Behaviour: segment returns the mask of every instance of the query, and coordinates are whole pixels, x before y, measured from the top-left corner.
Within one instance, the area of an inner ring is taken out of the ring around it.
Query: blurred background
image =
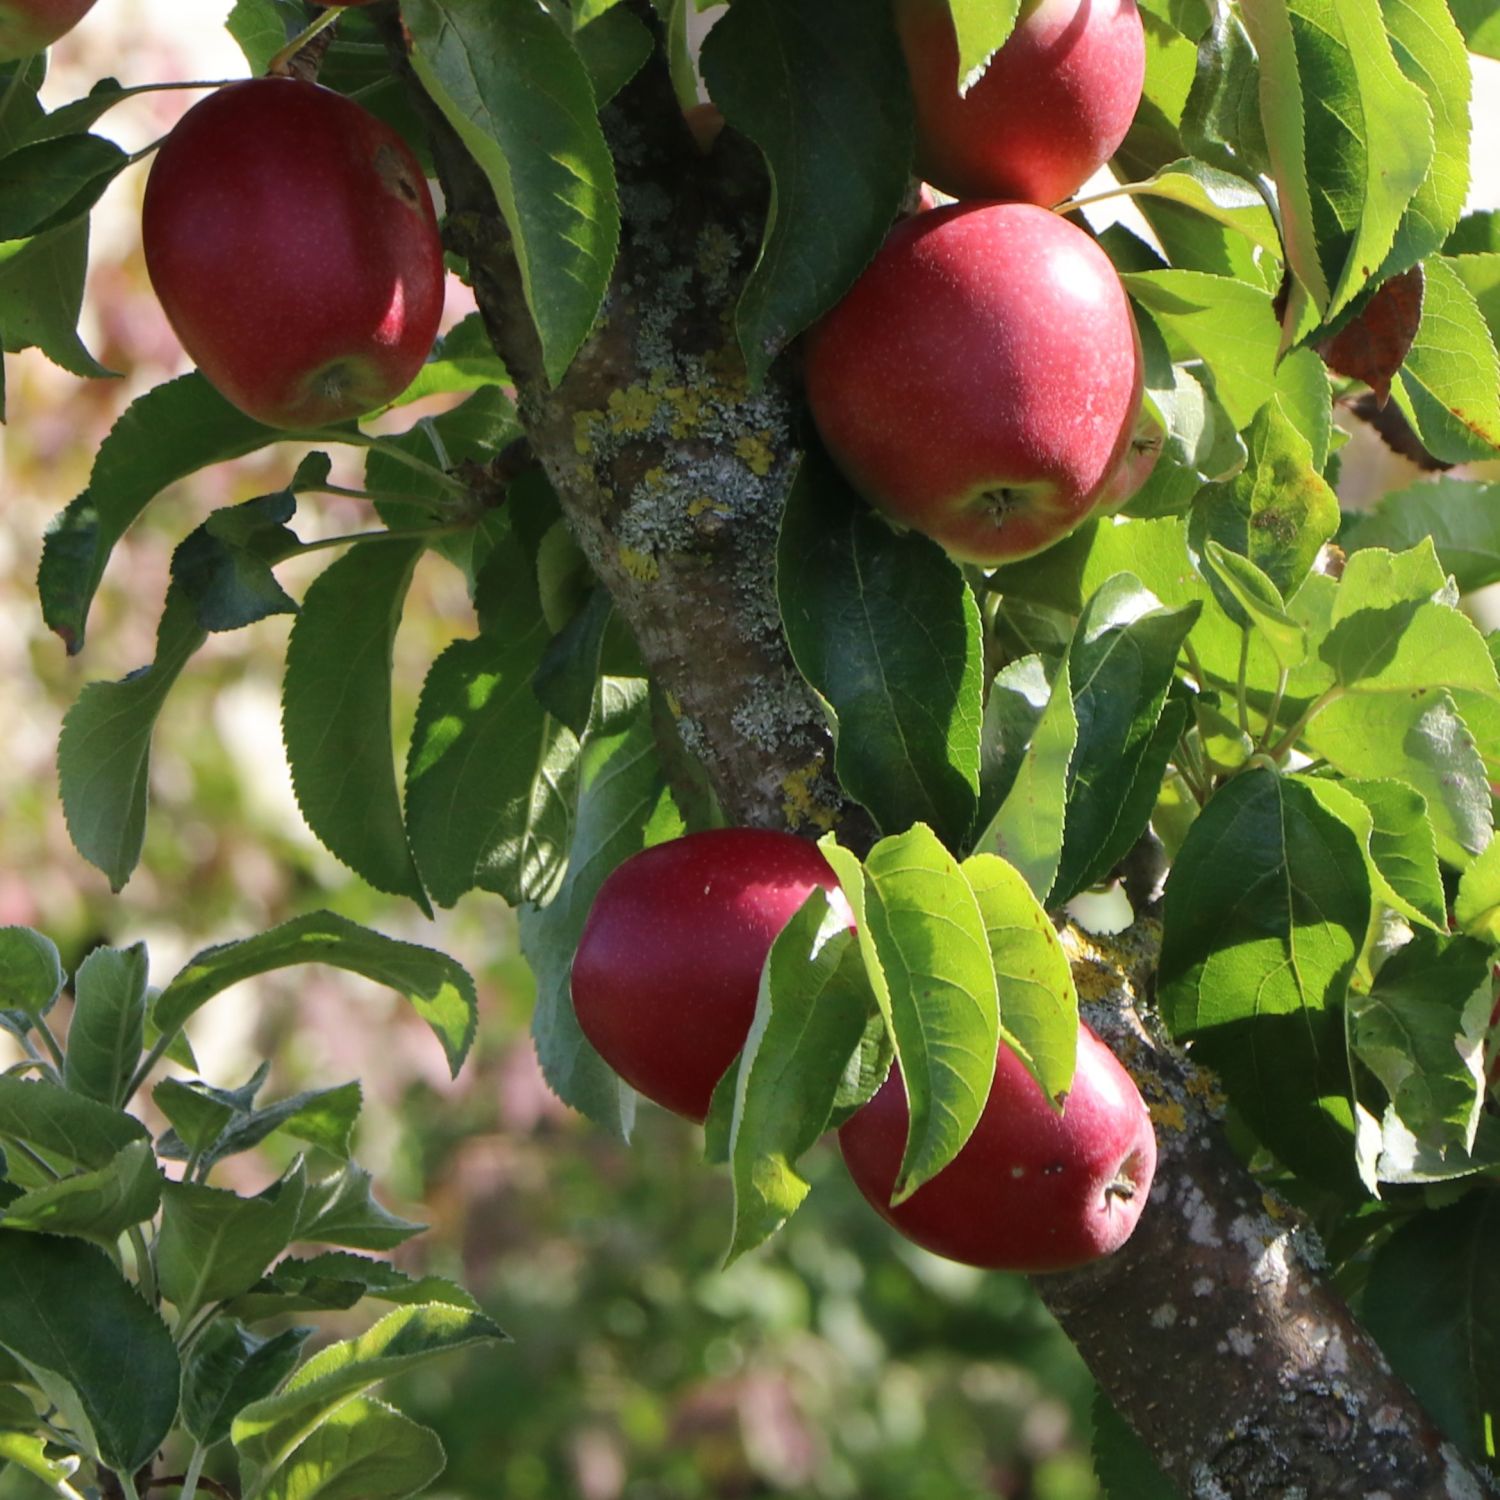
[[[434,1495],[522,1500],[733,1500],[755,1496],[929,1500],[1091,1500],[1098,1492],[1088,1454],[1091,1380],[1022,1278],[975,1273],[929,1257],[890,1234],[858,1198],[826,1143],[807,1162],[816,1191],[774,1243],[721,1273],[731,1214],[725,1175],[701,1164],[701,1132],[648,1106],[628,1149],[560,1107],[541,1083],[527,1035],[533,993],[508,910],[496,898],[473,894],[430,924],[411,906],[366,889],[309,837],[296,810],[279,738],[279,677],[288,619],[212,637],[173,690],[156,734],[145,858],[120,897],[71,849],[56,793],[54,754],[61,716],[88,680],[119,677],[151,660],[172,546],[212,509],[282,487],[301,453],[290,445],[197,475],[157,500],[115,553],[93,613],[87,650],[72,660],[42,625],[33,581],[46,523],[85,484],[94,451],[128,401],[186,366],[146,282],[137,239],[144,166],[123,175],[96,210],[83,340],[119,380],[78,382],[33,352],[5,359],[7,423],[0,431],[0,754],[8,788],[0,821],[0,921],[47,931],[71,968],[97,943],[149,943],[153,981],[161,984],[196,950],[325,906],[391,934],[450,951],[476,975],[483,1009],[478,1042],[459,1081],[450,1082],[436,1040],[388,992],[345,974],[315,970],[240,985],[200,1013],[190,1031],[205,1077],[238,1085],[264,1055],[277,1059],[267,1096],[362,1078],[367,1102],[358,1149],[391,1207],[432,1227],[397,1256],[407,1268],[458,1276],[478,1294],[515,1344],[435,1366],[390,1395],[441,1433],[451,1462]],[[127,82],[242,77],[246,64],[222,28],[231,0],[104,0],[54,52],[46,99],[60,105],[108,74]],[[426,663],[473,624],[459,574],[433,557],[420,568],[397,645],[395,738],[403,747]],[[163,133],[197,93],[152,93],[106,116],[101,129],[134,151]],[[1376,444],[1347,448],[1343,482],[1351,497],[1416,477]],[[294,525],[306,541],[368,526],[359,501],[305,496]],[[1478,87],[1480,139],[1500,140],[1500,65],[1487,65]],[[268,1158],[240,1167],[243,1188],[271,1180],[283,1162]],[[282,576],[297,596],[323,557]],[[1500,181],[1476,183],[1475,203],[1500,203]],[[1500,152],[1479,151],[1479,169],[1500,172]],[[454,283],[451,318],[473,305]],[[28,1493],[6,1474],[0,1497]]]

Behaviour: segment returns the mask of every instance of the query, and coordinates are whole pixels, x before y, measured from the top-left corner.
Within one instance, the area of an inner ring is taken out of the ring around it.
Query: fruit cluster
[[[1060,539],[1097,510],[1122,504],[1150,470],[1132,450],[1141,411],[1143,361],[1129,301],[1109,260],[1090,235],[1050,209],[1079,188],[1115,152],[1132,122],[1144,79],[1144,36],[1135,0],[1026,0],[1012,35],[966,94],[958,88],[959,53],[947,0],[895,0],[914,98],[919,170],[935,188],[960,200],[901,221],[845,298],[813,329],[806,342],[806,390],[815,422],[830,453],[856,489],[899,524],[923,532],[960,560],[990,566],[1032,554]]]
[[[572,967],[572,998],[580,1028],[605,1061],[644,1096],[692,1120],[705,1120],[716,1085],[742,1049],[754,1019],[762,969],[775,938],[816,886],[838,893],[836,876],[815,846],[788,833],[740,828],[694,833],[650,848],[626,860],[603,882],[586,921]],[[1107,1047],[1085,1026],[1079,1026],[1076,1080],[1060,1115],[1013,1051],[1001,1043],[991,1092],[973,1135],[950,1165],[895,1207],[890,1201],[907,1138],[907,1102],[899,1069],[893,1069],[874,1097],[839,1128],[841,1149],[852,1178],[869,1202],[900,1232],[939,1255],[986,1268],[1041,1272],[1073,1267],[1117,1249],[1130,1235],[1144,1207],[1155,1167],[1156,1143],[1148,1111],[1132,1081]]]

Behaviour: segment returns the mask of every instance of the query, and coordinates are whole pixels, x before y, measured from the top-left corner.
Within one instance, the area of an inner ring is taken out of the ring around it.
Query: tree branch
[[[872,831],[865,813],[845,801],[831,774],[832,749],[822,712],[794,669],[779,628],[772,567],[779,516],[799,456],[800,394],[793,359],[779,360],[762,390],[750,390],[733,336],[734,299],[758,248],[767,192],[758,156],[727,130],[709,157],[700,156],[683,124],[663,68],[650,64],[603,114],[618,170],[625,231],[603,318],[558,389],[548,389],[514,258],[486,181],[436,112],[428,111],[454,248],[468,259],[483,317],[516,383],[526,431],[588,556],[666,693],[684,743],[705,765],[727,815],[736,822],[815,832],[837,823],[847,843],[867,847]],[[1096,1266],[1035,1283],[1109,1395],[1186,1494],[1205,1497],[1440,1500],[1483,1494],[1483,1480],[1447,1446],[1324,1277],[1313,1238],[1290,1210],[1269,1200],[1223,1140],[1212,1082],[1151,1033],[1141,1002],[1154,975],[1156,927],[1147,920],[1111,951],[1070,933],[1091,1020],[1127,1062],[1152,1106],[1162,1151],[1151,1206],[1126,1249]]]

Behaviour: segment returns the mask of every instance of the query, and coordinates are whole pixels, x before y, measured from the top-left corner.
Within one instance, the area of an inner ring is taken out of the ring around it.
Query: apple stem
[[[272,57],[266,69],[267,76],[285,75],[292,59],[321,32],[337,21],[340,11],[336,6],[322,11],[317,19],[297,35]]]

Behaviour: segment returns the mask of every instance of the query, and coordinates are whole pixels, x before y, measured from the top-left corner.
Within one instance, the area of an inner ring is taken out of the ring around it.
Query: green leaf
[[[1423,91],[1403,75],[1393,54],[1377,0],[1267,0],[1244,11],[1243,18],[1260,58],[1262,115],[1279,197],[1290,264],[1321,315],[1331,317],[1348,304],[1390,252],[1399,224],[1433,161],[1432,115]]]
[[[157,634],[156,654],[152,664],[117,682],[89,683],[66,713],[58,745],[58,775],[63,808],[71,839],[80,853],[105,874],[116,893],[125,885],[141,856],[148,799],[151,737],[165,698],[191,656],[206,639],[184,594],[170,588]]]
[[[364,1396],[338,1406],[269,1481],[262,1493],[264,1500],[403,1500],[424,1490],[442,1473],[446,1459],[439,1436],[385,1404]]]
[[[171,578],[191,602],[198,627],[210,632],[238,629],[275,614],[296,612],[296,604],[274,577],[273,565],[301,551],[302,542],[285,524],[296,512],[294,488],[214,511],[175,548],[171,564]]]
[[[294,1326],[266,1339],[253,1335],[228,1316],[216,1317],[192,1348],[183,1373],[182,1424],[201,1446],[209,1447],[229,1436],[234,1416],[247,1405],[272,1395],[296,1366],[311,1329]]]
[[[135,1141],[125,1147],[104,1167],[51,1181],[8,1202],[0,1215],[4,1228],[92,1239],[111,1251],[122,1232],[154,1217],[160,1203],[162,1179],[149,1141]]]
[[[164,1184],[162,1226],[156,1242],[159,1281],[163,1295],[175,1305],[185,1324],[198,1310],[246,1291],[297,1235],[307,1186],[305,1170],[299,1160],[288,1173],[264,1193],[252,1198],[188,1182],[168,1182]]]
[[[973,848],[1000,855],[1019,871],[1039,901],[1052,889],[1062,856],[1069,770],[1078,740],[1079,723],[1073,699],[1069,662],[1066,656],[1058,663],[1049,686],[1036,670],[1029,673],[1025,688],[1029,696],[1028,708],[1042,703],[1004,796]],[[1009,691],[998,675],[990,699]]]
[[[949,845],[961,846],[969,832],[977,803],[983,653],[977,605],[957,566],[930,540],[915,533],[898,535],[862,503],[820,450],[809,450],[788,498],[777,553],[777,589],[786,635],[798,668],[830,707],[835,723],[837,774],[846,791],[869,808],[881,828],[894,831],[927,821]]]
[[[485,172],[509,230],[526,297],[540,336],[548,380],[557,384],[596,320],[615,261],[620,224],[612,160],[596,115],[595,95],[582,59],[543,8],[527,0],[406,0],[402,15],[412,39],[411,61],[419,80]]]
[[[180,1374],[177,1354],[169,1331],[102,1250],[75,1239],[0,1230],[0,1344],[22,1361],[76,1437],[110,1469],[131,1475],[155,1453],[176,1420]]]
[[[147,1001],[147,954],[143,942],[124,950],[100,948],[90,953],[76,973],[74,1014],[70,1023],[64,1077],[69,1089],[117,1108],[126,1103],[125,1091],[142,1052]]]
[[[1021,7],[1020,0],[947,0],[957,41],[959,62],[957,82],[964,93],[976,81],[991,57],[1011,35]]]
[[[7,1013],[17,1018],[17,1025],[29,1026],[32,1020],[43,1016],[51,1009],[62,989],[65,978],[57,948],[50,939],[26,926],[0,926],[0,1014]]]
[[[1463,932],[1500,948],[1500,840],[1492,839],[1461,875],[1454,904],[1454,920]]]
[[[646,684],[640,679],[601,678],[593,717],[579,756],[577,804],[567,870],[558,893],[546,907],[524,906],[519,914],[522,949],[536,977],[537,1001],[531,1027],[544,1075],[557,1096],[607,1129],[627,1138],[634,1121],[635,1095],[596,1053],[576,1024],[569,986],[571,957],[596,892],[607,875],[630,854],[680,830],[655,749]]]
[[[89,222],[86,218],[26,240],[0,244],[0,345],[10,353],[35,346],[58,367],[81,378],[99,378],[112,373],[94,359],[78,337],[77,324],[82,305],[89,241]]]
[[[131,1116],[44,1081],[29,1081],[13,1076],[0,1076],[0,1140],[9,1139],[25,1145],[57,1164],[85,1169],[104,1168],[125,1146],[148,1137],[145,1126]]]
[[[285,434],[252,421],[232,406],[196,372],[158,386],[137,399],[118,420],[95,457],[89,486],[54,520],[45,541],[38,581],[46,624],[61,636],[72,654],[82,648],[88,610],[113,547],[151,499],[170,484],[205,466],[244,455],[285,438]]]
[[[222,1111],[220,1128],[196,1145],[171,1132],[159,1139],[157,1152],[166,1159],[186,1159],[197,1153],[204,1171],[227,1156],[253,1149],[273,1133],[283,1131],[341,1159],[349,1159],[352,1134],[362,1105],[362,1091],[358,1081],[335,1087],[298,1093],[259,1109],[236,1108],[232,1096],[200,1084],[194,1087],[179,1084],[166,1098],[169,1105],[185,1117],[198,1139],[214,1118],[209,1111]],[[160,1105],[165,1093],[161,1086],[152,1095]]]
[[[1376,1337],[1400,1379],[1407,1382],[1444,1432],[1475,1460],[1493,1459],[1500,1375],[1500,1199],[1492,1192],[1474,1191],[1449,1208],[1416,1214],[1377,1248],[1360,1302],[1360,1319]]]
[[[1361,779],[1393,778],[1408,783],[1425,798],[1440,858],[1462,869],[1489,841],[1492,828],[1491,801],[1484,763],[1464,722],[1445,689],[1428,689],[1378,695],[1351,694],[1328,705],[1311,721],[1302,738],[1309,754],[1324,757],[1345,776]]]
[[[1191,826],[1166,884],[1159,994],[1164,1016],[1175,1038],[1193,1044],[1195,1057],[1218,1074],[1230,1099],[1264,1143],[1294,1170],[1326,1185],[1347,1186],[1354,1176],[1352,1091],[1343,1033],[1346,988],[1369,929],[1371,897],[1357,835],[1321,805],[1307,787],[1263,769],[1244,772],[1221,787]]]
[[[1216,10],[1211,29],[1200,38],[1195,74],[1183,110],[1181,125],[1182,142],[1197,156],[1243,174],[1270,175],[1270,165],[1259,100],[1260,74],[1258,60],[1241,18],[1233,10]],[[1279,245],[1271,247],[1279,260],[1283,253]]]
[[[1189,526],[1189,543],[1196,552],[1203,552],[1209,539],[1247,558],[1269,578],[1283,599],[1292,596],[1307,576],[1323,543],[1334,537],[1339,525],[1339,500],[1316,468],[1309,442],[1274,400],[1261,409],[1245,434],[1249,456],[1244,470],[1232,481],[1207,487],[1195,502]],[[1233,600],[1216,591],[1231,617],[1241,624]]]
[[[61,135],[25,146],[0,158],[0,241],[18,240],[65,225],[87,214],[112,180],[130,162],[127,154],[111,141],[89,134]]]
[[[1093,1462],[1104,1500],[1181,1500],[1181,1492],[1162,1472],[1150,1450],[1110,1402],[1102,1390],[1097,1390],[1093,1402]]]
[[[76,1472],[80,1461],[75,1457],[52,1459],[47,1456],[47,1440],[24,1432],[0,1430],[0,1468],[7,1462],[25,1470],[49,1487],[59,1492]]]
[[[1435,255],[1424,263],[1425,284],[1421,320],[1412,348],[1392,384],[1392,394],[1430,452],[1448,463],[1458,463],[1492,457],[1500,443],[1500,358],[1474,295],[1449,260]]]
[[[654,40],[646,25],[627,9],[612,7],[602,15],[574,30],[574,42],[588,72],[597,105],[602,108],[630,81],[654,52]]]
[[[734,1192],[734,1222],[726,1264],[770,1238],[799,1205],[810,1187],[795,1169],[799,1158],[817,1141],[827,1127],[849,1061],[859,1048],[874,1002],[857,941],[847,927],[848,908],[831,906],[826,892],[816,888],[773,943],[763,971],[756,1011],[735,1075],[735,1097],[729,1148]]]
[[[225,1126],[235,1117],[236,1108],[221,1091],[199,1082],[189,1083],[168,1077],[152,1090],[153,1102],[171,1123],[173,1130],[161,1139],[164,1146],[175,1135],[174,1150],[163,1150],[162,1154],[170,1159],[176,1154],[176,1148],[184,1148],[189,1155],[204,1151],[218,1139]]]
[[[550,638],[538,598],[530,560],[513,532],[496,544],[479,577],[480,598],[504,600],[504,609],[482,610],[481,635],[449,645],[430,668],[418,706],[406,776],[406,813],[413,853],[426,885],[439,905],[449,906],[479,883],[512,903],[545,901],[556,891],[566,864],[571,776],[578,755],[578,739],[545,711],[531,687]]]
[[[895,1188],[895,1201],[902,1201],[951,1161],[971,1134],[989,1095],[999,1034],[998,1000],[987,930],[976,896],[962,869],[928,827],[919,824],[906,833],[885,837],[871,850],[864,863],[863,916],[855,910],[870,979],[890,1018],[910,1106],[908,1142]]]
[[[240,48],[250,66],[252,75],[258,76],[265,72],[271,60],[289,40],[285,0],[236,0],[225,24],[228,31]]]
[[[1278,257],[1281,253],[1281,240],[1262,196],[1243,176],[1192,158],[1183,158],[1169,164],[1134,188],[1135,194],[1160,199],[1185,206],[1246,237],[1249,242]]]
[[[381,1381],[417,1368],[444,1354],[503,1337],[501,1331],[484,1316],[442,1304],[395,1309],[358,1338],[333,1344],[312,1357],[294,1374],[280,1393],[249,1405],[234,1419],[231,1436],[239,1457],[247,1496],[262,1495],[268,1478],[351,1399],[360,1397]]]
[[[403,994],[440,1039],[455,1076],[473,1040],[478,1005],[472,980],[460,964],[436,950],[392,939],[329,912],[314,912],[249,938],[207,948],[196,954],[159,995],[153,1006],[153,1018],[162,1032],[175,1032],[205,1003],[221,991],[248,977],[302,963],[327,963],[384,984]]]
[[[283,734],[297,802],[310,829],[336,857],[378,890],[411,898],[429,916],[431,912],[406,836],[396,779],[391,741],[391,670],[395,634],[422,542],[394,536],[357,545],[323,571],[308,590],[289,639],[283,693]]]
[[[1050,1099],[1060,1101],[1071,1087],[1077,1055],[1078,1000],[1070,964],[1050,919],[1020,873],[994,854],[975,854],[961,867],[978,900],[994,967],[999,1001],[1001,1034],[1026,1065]]]
[[[780,349],[842,297],[879,248],[899,210],[908,183],[913,125],[905,68],[890,9],[853,0],[828,0],[813,8],[792,0],[739,0],[704,40],[700,64],[709,92],[729,123],[761,148],[773,180],[764,243],[736,310],[736,329],[753,385],[758,384]]]
[[[1132,575],[1122,573],[1099,587],[1085,608],[1069,650],[1070,684],[1078,727],[1077,742],[1068,766],[1066,819],[1062,853],[1050,893],[1038,898],[1055,907],[1107,874],[1146,828],[1172,748],[1185,721],[1181,711],[1165,706],[1180,649],[1199,613],[1195,604],[1170,611]]]
[[[330,1244],[353,1249],[390,1250],[424,1230],[426,1225],[403,1219],[385,1208],[373,1198],[370,1173],[350,1162],[332,1176],[308,1185],[294,1239],[311,1243]]]
[[[1466,937],[1449,938],[1421,930],[1382,964],[1369,995],[1355,1006],[1352,1039],[1355,1052],[1385,1088],[1395,1114],[1422,1145],[1444,1153],[1451,1147],[1467,1152],[1473,1145],[1484,1099],[1483,1035],[1488,1026],[1491,1004],[1489,946]]]
[[[1413,788],[1393,779],[1377,780],[1346,780],[1338,784],[1366,805],[1373,819],[1368,844],[1372,860],[1388,890],[1375,893],[1409,917],[1438,931],[1447,930],[1446,905],[1433,831],[1428,819],[1426,799]]]
[[[367,1295],[396,1304],[444,1303],[480,1312],[479,1304],[464,1288],[439,1276],[410,1277],[387,1262],[335,1250],[305,1259],[285,1257],[246,1293],[230,1302],[226,1310],[230,1316],[247,1322],[297,1312],[349,1309]]]
[[[428,359],[411,383],[396,400],[396,406],[405,406],[418,399],[435,394],[449,394],[510,384],[508,373],[491,343],[481,315],[476,312],[464,317],[436,342]]]
[[[1280,667],[1289,670],[1301,664],[1307,657],[1307,637],[1305,628],[1288,614],[1280,591],[1274,582],[1249,558],[1228,549],[1215,540],[1207,539],[1201,567],[1223,609],[1238,623],[1254,628],[1269,647]]]
[[[1270,291],[1239,280],[1190,270],[1132,272],[1121,277],[1129,294],[1148,310],[1170,340],[1204,360],[1213,376],[1215,391],[1236,428],[1245,428],[1273,395],[1279,335]]]
[[[1374,511],[1361,514],[1341,539],[1341,545],[1350,553],[1371,547],[1399,551],[1431,539],[1443,570],[1453,576],[1460,593],[1467,593],[1500,581],[1500,485],[1442,476],[1382,495]]]

